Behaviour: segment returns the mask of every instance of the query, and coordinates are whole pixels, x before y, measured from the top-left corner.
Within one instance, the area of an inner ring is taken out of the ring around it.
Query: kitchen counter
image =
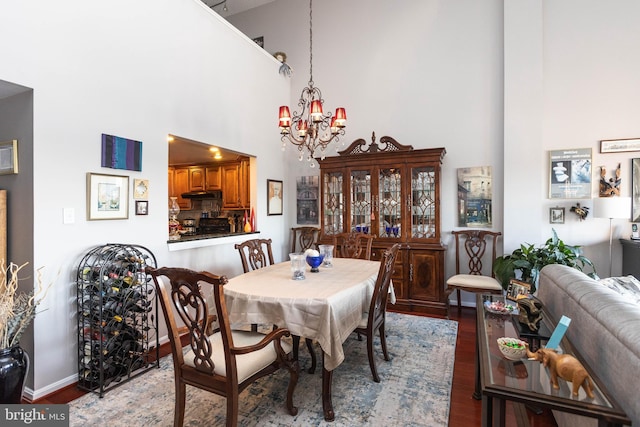
[[[183,235],[180,240],[168,240],[167,243],[169,251],[173,251],[197,248],[232,243],[239,243],[251,238],[255,238],[259,237],[260,231],[255,232],[227,233],[206,234]]]

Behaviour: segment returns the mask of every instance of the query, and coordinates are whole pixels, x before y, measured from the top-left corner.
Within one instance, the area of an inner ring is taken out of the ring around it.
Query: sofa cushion
[[[618,293],[623,296],[626,300],[640,304],[640,282],[634,276],[630,275],[629,276],[605,278],[598,281],[599,283]]]

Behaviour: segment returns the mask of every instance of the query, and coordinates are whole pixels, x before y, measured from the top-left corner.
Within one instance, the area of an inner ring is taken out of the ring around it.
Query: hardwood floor
[[[463,308],[459,317],[456,309],[451,309],[452,319],[459,321],[456,347],[449,422],[449,426],[455,427],[462,426],[481,426],[481,402],[472,398],[474,390],[475,362],[475,308]],[[78,389],[74,384],[32,403],[43,403],[60,404],[67,403],[81,396],[85,392]],[[540,415],[536,415],[530,411],[527,411],[531,427],[558,427],[550,413],[546,411]],[[507,402],[506,425],[511,426],[516,425],[512,406]],[[170,353],[170,346],[166,344],[161,347],[160,352],[161,357]]]

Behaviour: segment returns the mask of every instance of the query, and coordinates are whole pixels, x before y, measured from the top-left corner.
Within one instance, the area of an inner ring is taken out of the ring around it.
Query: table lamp
[[[594,199],[593,213],[595,218],[609,218],[610,222],[609,245],[609,277],[611,276],[612,270],[612,239],[613,235],[612,220],[615,219],[631,219],[631,197],[618,197],[612,196],[610,197],[600,197]]]

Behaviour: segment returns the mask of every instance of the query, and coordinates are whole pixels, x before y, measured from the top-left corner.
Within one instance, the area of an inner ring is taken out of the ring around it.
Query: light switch
[[[75,221],[75,212],[74,208],[63,208],[63,224],[73,224]]]

